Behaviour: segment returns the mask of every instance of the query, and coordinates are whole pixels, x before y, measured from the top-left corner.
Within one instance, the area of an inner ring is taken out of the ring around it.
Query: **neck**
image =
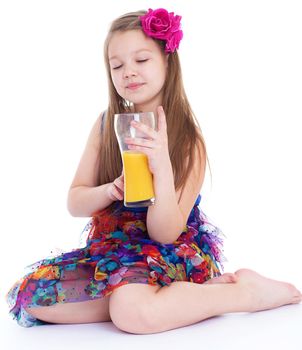
[[[134,104],[133,109],[134,112],[153,112],[156,117],[157,115],[157,109],[161,104],[162,106],[162,99],[158,97],[158,98],[154,100],[146,102],[147,103],[138,104]]]

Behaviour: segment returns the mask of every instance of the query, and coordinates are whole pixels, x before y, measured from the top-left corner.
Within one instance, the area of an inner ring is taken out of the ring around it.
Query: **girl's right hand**
[[[110,199],[114,201],[119,200],[123,200],[124,198],[124,175],[122,170],[122,174],[112,182],[110,183],[107,189],[107,193]]]

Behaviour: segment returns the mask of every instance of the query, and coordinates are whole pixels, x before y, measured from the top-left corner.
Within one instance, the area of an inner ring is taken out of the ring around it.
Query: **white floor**
[[[21,327],[6,315],[5,305],[1,304],[1,338],[0,343],[2,349],[13,350],[17,349],[32,350],[46,350],[50,349],[63,350],[92,349],[105,350],[124,349],[129,347],[133,350],[164,349],[187,349],[193,347],[199,350],[228,350],[245,349],[262,350],[266,349],[283,350],[302,350],[302,305],[289,305],[276,309],[262,312],[229,314],[217,317],[189,326],[161,333],[146,335],[136,335],[120,331],[110,322],[94,324],[66,325],[49,325],[26,328]]]

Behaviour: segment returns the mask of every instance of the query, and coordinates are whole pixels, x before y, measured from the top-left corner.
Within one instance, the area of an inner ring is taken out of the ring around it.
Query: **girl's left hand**
[[[148,158],[149,168],[153,175],[157,173],[165,171],[166,167],[171,167],[171,163],[169,154],[167,130],[166,117],[162,106],[157,107],[158,115],[158,131],[157,131],[146,125],[142,123],[132,121],[131,126],[135,127],[145,134],[149,139],[137,138],[125,138],[125,142],[130,150],[137,150],[147,155]]]

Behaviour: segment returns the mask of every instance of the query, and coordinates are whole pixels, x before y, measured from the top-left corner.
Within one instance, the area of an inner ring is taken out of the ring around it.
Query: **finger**
[[[139,146],[141,146],[149,148],[153,148],[154,146],[154,140],[152,140],[145,138],[128,138],[130,139],[125,139],[125,143],[126,142],[129,149],[138,149]]]
[[[119,183],[119,184],[115,186],[122,192],[124,192],[124,183]]]
[[[133,120],[132,122],[131,120],[131,125],[149,137],[149,139],[156,139],[157,134],[156,130],[155,130],[151,127],[141,122],[138,122]],[[133,138],[126,138],[123,140],[128,140],[128,141],[132,139]]]
[[[117,197],[117,190],[115,186],[114,185],[113,183],[112,186],[111,186],[109,191],[108,192],[110,199],[115,201],[115,200],[119,199]]]
[[[117,178],[113,181],[114,186],[119,187],[121,186],[120,178],[119,177]]]
[[[153,147],[149,147],[151,148],[144,146],[146,145],[142,146],[135,145],[131,145],[130,144],[129,149],[133,150],[138,151],[141,153],[145,154],[147,157],[151,156],[154,151],[155,148],[159,148],[158,144]]]
[[[157,108],[158,114],[158,131],[161,132],[166,132],[167,126],[166,121],[166,117],[162,106],[160,106]]]
[[[114,195],[117,199],[121,199],[119,200],[123,199],[123,194],[124,193],[120,192],[116,187],[114,191]]]
[[[119,179],[115,179],[113,183],[114,183],[115,186],[119,188],[119,189],[123,191],[124,187],[124,182],[122,181],[118,178]]]

